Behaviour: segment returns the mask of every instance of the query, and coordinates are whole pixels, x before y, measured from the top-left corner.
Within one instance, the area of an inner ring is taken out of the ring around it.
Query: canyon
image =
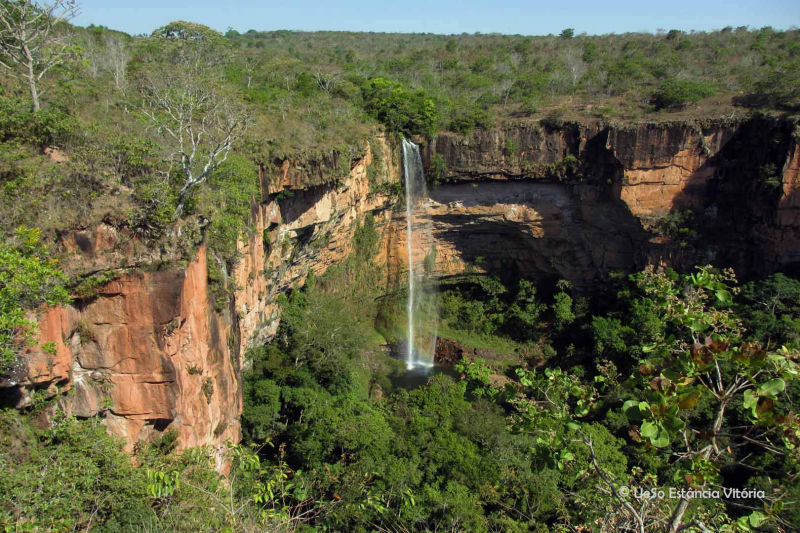
[[[181,220],[156,247],[143,242],[125,228],[104,224],[63,233],[57,242],[63,268],[70,276],[95,276],[96,290],[67,307],[44,309],[39,313],[41,343],[29,350],[0,387],[5,404],[28,407],[42,397],[55,397],[65,411],[81,417],[101,415],[109,432],[122,438],[128,450],[170,429],[177,433],[179,447],[209,446],[221,453],[226,442],[240,439],[241,381],[245,350],[271,340],[280,322],[279,295],[302,285],[310,272],[321,274],[348,255],[354,230],[371,213],[382,239],[376,262],[385,269],[387,292],[403,280],[408,266],[405,213],[397,207],[401,171],[399,140],[377,134],[344,176],[335,177],[336,156],[312,166],[287,159],[260,168],[261,197],[252,199],[250,230],[238,241],[239,259],[231,270],[222,264],[223,305],[217,305],[207,276],[209,262],[218,262],[204,243],[202,218]],[[442,278],[477,272],[534,279],[568,279],[579,290],[590,291],[615,271],[631,271],[653,263],[683,268],[703,262],[733,267],[742,278],[800,267],[800,133],[795,123],[779,118],[758,117],[745,119],[728,118],[703,122],[614,124],[547,121],[514,124],[464,135],[443,132],[432,139],[418,139],[429,177],[437,181],[418,216],[431,224],[430,241],[412,248],[419,250],[436,249],[433,275]]]

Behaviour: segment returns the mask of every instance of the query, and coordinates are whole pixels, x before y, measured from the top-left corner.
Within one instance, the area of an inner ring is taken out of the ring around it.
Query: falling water
[[[403,139],[403,157],[407,221],[406,228],[407,233],[408,277],[406,364],[408,370],[429,368],[433,366],[438,324],[438,308],[435,288],[433,283],[427,279],[430,273],[415,260],[415,246],[422,242],[433,242],[430,238],[430,223],[414,222],[414,215],[421,201],[428,197],[418,145]],[[432,260],[436,249],[429,249],[423,256]]]

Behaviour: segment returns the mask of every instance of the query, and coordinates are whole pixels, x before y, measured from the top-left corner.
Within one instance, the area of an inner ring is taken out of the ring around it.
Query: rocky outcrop
[[[800,224],[797,215],[797,135],[794,124],[784,119],[756,118],[741,121],[721,120],[702,124],[680,123],[647,123],[621,126],[598,124],[521,124],[462,136],[448,133],[440,135],[423,148],[423,157],[429,167],[445,168],[426,212],[436,234],[437,270],[444,275],[457,273],[476,260],[487,271],[518,274],[534,278],[555,275],[586,285],[616,269],[631,270],[656,261],[683,268],[707,261],[735,267],[743,277],[795,266],[800,252]],[[402,263],[395,259],[389,263],[402,273]]]
[[[234,304],[240,331],[240,350],[267,342],[275,333],[279,323],[278,295],[302,284],[309,273],[321,274],[344,259],[351,251],[353,233],[368,212],[373,214],[377,226],[382,233],[390,219],[391,198],[384,185],[398,181],[400,170],[391,149],[383,140],[379,139],[367,147],[365,155],[351,168],[348,179],[341,184],[331,183],[294,191],[282,197],[273,197],[254,208],[254,230],[249,238],[241,242],[239,247],[242,257],[232,276],[237,289]],[[370,175],[369,168],[379,164],[381,168]]]
[[[626,268],[646,260],[645,256],[637,257],[638,250],[647,243],[648,236],[635,219],[623,210],[589,196],[577,197],[564,184],[529,181],[494,182],[446,184],[435,189],[427,203],[420,207],[415,224],[430,223],[431,232],[415,232],[418,241],[414,249],[420,253],[414,262],[421,263],[427,250],[435,247],[435,276],[442,277],[457,275],[467,271],[486,272],[511,281],[521,276],[532,279],[563,278],[571,280],[580,286],[591,282],[602,273]],[[400,279],[405,273],[407,263],[405,216],[395,216],[387,242],[390,279]]]
[[[30,351],[0,388],[5,403],[24,408],[40,396],[57,397],[62,409],[80,417],[101,416],[110,433],[123,437],[128,450],[164,431],[176,431],[179,448],[210,445],[220,451],[225,442],[240,439],[241,388],[240,377],[244,351],[272,338],[278,325],[277,295],[302,284],[310,271],[319,274],[349,255],[353,232],[367,213],[374,213],[379,230],[388,222],[390,197],[383,185],[399,179],[395,158],[386,142],[379,138],[365,148],[365,155],[353,163],[344,179],[338,178],[301,189],[292,189],[301,171],[288,165],[280,194],[267,194],[263,202],[254,202],[250,233],[238,243],[241,258],[229,273],[222,263],[226,287],[232,295],[229,305],[217,311],[209,298],[208,263],[220,264],[203,243],[202,225],[190,220],[172,229],[157,246],[148,246],[128,232],[105,224],[62,235],[59,242],[63,266],[69,274],[85,277],[73,306],[41,310],[39,318],[41,343]]]
[[[229,351],[230,324],[218,315],[209,312],[207,291],[206,250],[202,245],[187,267],[155,272],[136,271],[124,274],[100,288],[96,297],[80,305],[44,310],[40,321],[41,345],[32,351],[27,359],[27,374],[17,385],[19,406],[29,403],[32,390],[49,387],[51,392],[71,392],[59,400],[65,411],[83,417],[101,415],[110,432],[124,438],[130,451],[138,441],[148,439],[154,431],[175,430],[181,447],[224,443],[239,438],[238,413],[241,407],[237,363]]]
[[[772,239],[769,247],[777,257],[772,258],[772,262],[777,262],[797,268],[800,264],[800,210],[800,132],[796,131],[791,140],[787,156],[780,175],[780,193],[776,215],[776,229],[770,233]]]

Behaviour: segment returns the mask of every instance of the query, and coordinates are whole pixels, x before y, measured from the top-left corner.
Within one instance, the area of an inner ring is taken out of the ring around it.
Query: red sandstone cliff
[[[159,247],[149,247],[128,233],[104,224],[66,235],[59,241],[65,267],[70,274],[100,274],[105,277],[94,295],[76,301],[72,306],[42,310],[39,317],[41,343],[24,357],[14,374],[2,384],[7,399],[20,408],[30,404],[35,394],[59,395],[58,402],[67,412],[84,417],[101,415],[110,432],[123,438],[129,450],[158,431],[177,431],[179,448],[210,445],[219,449],[227,441],[238,441],[240,434],[241,393],[240,374],[245,349],[270,339],[278,325],[277,295],[303,283],[310,270],[319,274],[349,255],[353,231],[366,213],[376,211],[378,224],[388,221],[389,195],[371,190],[399,176],[388,144],[379,139],[354,165],[345,180],[318,184],[279,200],[274,194],[253,208],[252,234],[237,244],[242,256],[226,281],[233,294],[230,311],[216,312],[209,301],[207,264],[216,259],[208,255],[199,226],[193,222],[174,228]],[[381,171],[367,176],[375,150],[380,151]],[[175,244],[196,242],[196,248],[187,252]],[[55,343],[55,352],[45,349],[46,343]]]

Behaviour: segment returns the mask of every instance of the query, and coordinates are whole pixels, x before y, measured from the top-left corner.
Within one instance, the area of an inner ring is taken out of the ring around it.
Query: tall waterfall
[[[438,320],[438,304],[436,288],[430,277],[432,266],[435,261],[435,248],[432,244],[430,223],[424,220],[418,220],[420,205],[428,196],[419,148],[415,143],[402,139],[406,208],[406,235],[408,262],[407,335],[406,344],[406,365],[408,370],[429,368],[433,366],[437,336]],[[432,247],[426,250],[417,248],[427,243]],[[421,266],[419,259],[420,255],[423,259]]]

